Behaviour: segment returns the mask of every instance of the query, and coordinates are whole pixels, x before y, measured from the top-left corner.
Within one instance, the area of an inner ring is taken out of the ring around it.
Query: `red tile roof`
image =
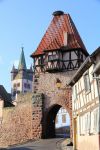
[[[70,49],[78,48],[82,48],[85,53],[87,53],[86,49],[77,30],[69,14],[64,14],[64,13],[60,15],[54,15],[54,17],[51,23],[43,37],[37,49],[31,56],[33,57],[37,55],[43,54],[44,52],[44,50],[50,50],[59,49],[64,46],[64,32],[67,32],[68,33],[68,37],[67,48]]]

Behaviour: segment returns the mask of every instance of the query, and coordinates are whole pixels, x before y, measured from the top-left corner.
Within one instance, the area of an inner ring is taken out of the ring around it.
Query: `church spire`
[[[24,53],[24,49],[23,51],[24,48],[22,46],[22,50],[19,62],[18,70],[26,70],[27,68],[26,67],[26,63]]]

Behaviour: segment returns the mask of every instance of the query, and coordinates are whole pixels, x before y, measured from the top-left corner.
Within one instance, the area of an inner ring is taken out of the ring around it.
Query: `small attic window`
[[[84,79],[85,91],[88,92],[91,90],[90,80],[89,76],[89,72],[86,72],[84,75]]]

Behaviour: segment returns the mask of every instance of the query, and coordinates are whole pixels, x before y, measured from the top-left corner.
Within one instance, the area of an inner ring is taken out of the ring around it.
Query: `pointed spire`
[[[20,58],[19,63],[18,69],[21,70],[26,70],[26,68],[27,70],[26,65],[25,59],[24,52],[23,48],[24,49],[22,46],[22,50]]]
[[[14,63],[11,71],[13,73],[15,70],[15,68]]]

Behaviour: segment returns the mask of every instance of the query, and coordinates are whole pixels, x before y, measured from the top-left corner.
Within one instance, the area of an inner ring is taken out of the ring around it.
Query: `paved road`
[[[31,142],[29,142],[25,144],[13,147],[8,148],[8,150],[61,150],[61,142],[64,140],[60,138],[57,138],[55,139],[42,140]]]

